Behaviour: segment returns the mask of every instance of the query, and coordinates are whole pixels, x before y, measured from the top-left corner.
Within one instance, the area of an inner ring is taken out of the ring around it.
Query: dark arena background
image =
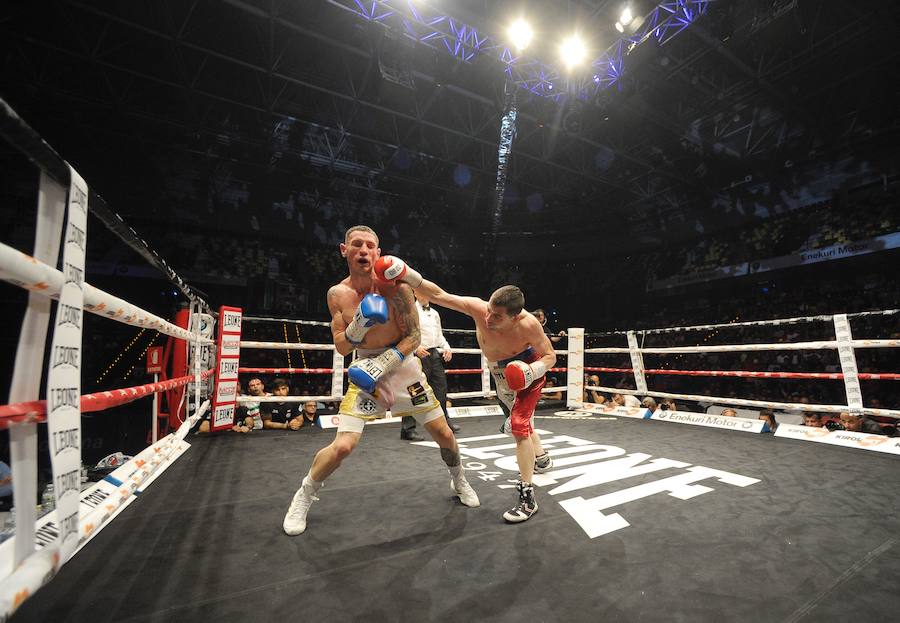
[[[897,621],[900,610],[900,518],[897,491],[900,449],[900,4],[873,0],[135,0],[128,2],[53,0],[0,5],[0,291],[3,295],[0,372],[0,620],[24,621]],[[448,346],[421,343],[438,364],[464,475],[481,501],[469,508],[423,423],[411,429],[396,416],[376,420],[316,497],[305,533],[288,537],[285,515],[317,452],[331,443],[357,392],[330,326],[329,289],[349,275],[339,247],[354,224],[374,228],[382,255],[396,256],[447,292],[484,299],[505,283],[522,288],[526,306],[515,322],[533,324],[539,310],[555,356],[532,421],[553,463],[532,476],[539,512],[521,526],[503,519],[523,481],[515,438],[500,430],[510,409],[496,398],[484,341],[494,339],[468,316],[435,302]],[[258,393],[273,391],[286,379],[285,403]],[[147,371],[154,352],[162,358],[160,372]]]

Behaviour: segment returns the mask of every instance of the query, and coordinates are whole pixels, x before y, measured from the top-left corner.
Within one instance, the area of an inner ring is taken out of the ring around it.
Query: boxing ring
[[[496,430],[502,419],[484,358],[477,348],[458,347],[451,375],[478,377],[478,389],[448,394],[453,401],[475,400],[476,406],[454,406],[453,417],[467,419],[458,440],[464,468],[483,505],[467,509],[447,492],[447,474],[433,441],[399,442],[390,417],[368,426],[358,449],[328,480],[303,536],[286,537],[280,525],[292,493],[316,452],[330,441],[333,422],[320,417],[320,427],[235,434],[186,435],[201,418],[209,416],[215,429],[226,429],[242,402],[338,402],[346,387],[344,358],[329,343],[283,341],[245,340],[241,328],[249,323],[326,327],[324,322],[243,316],[237,308],[220,308],[212,339],[213,314],[193,300],[188,328],[176,325],[84,282],[84,230],[71,215],[86,208],[87,188],[72,169],[69,189],[44,175],[38,209],[39,235],[33,254],[0,245],[0,278],[30,292],[9,403],[0,407],[0,422],[10,428],[16,501],[36,496],[36,424],[47,421],[59,498],[56,511],[37,519],[33,503],[16,503],[16,535],[0,545],[0,607],[14,621],[251,621],[285,619],[400,621],[598,621],[797,621],[894,620],[900,604],[894,580],[900,571],[900,519],[896,511],[899,438],[781,424],[772,436],[752,409],[864,414],[896,420],[900,410],[866,407],[859,381],[892,383],[900,379],[896,371],[858,372],[857,350],[900,347],[897,339],[854,339],[852,324],[859,318],[894,318],[899,310],[596,334],[572,327],[553,374],[565,375],[565,384],[543,392],[567,394],[564,405],[537,410],[534,423],[555,463],[551,471],[533,476],[541,511],[522,526],[501,521],[517,476],[514,441]],[[151,328],[184,342],[192,373],[165,382],[81,395],[80,372],[83,310],[123,324]],[[189,405],[183,424],[101,481],[82,490],[71,475],[80,450],[80,414],[186,386]],[[649,378],[698,376],[843,382],[844,403],[807,404],[653,390]],[[810,350],[837,352],[841,372],[670,369],[644,366],[644,356]],[[829,322],[835,339],[747,344],[645,346],[644,339],[743,326],[768,327]],[[331,391],[302,397],[236,396],[240,375],[325,375]],[[741,416],[584,403],[585,390],[745,407]],[[330,367],[252,367],[245,358],[251,350],[332,353]],[[585,384],[585,373],[626,375],[635,388]],[[53,237],[63,240],[63,270],[57,270]],[[587,339],[625,340],[625,346],[587,346]],[[594,365],[608,356],[629,358],[631,365]],[[41,370],[48,363],[46,400],[39,400]],[[51,298],[59,301],[51,328]]]

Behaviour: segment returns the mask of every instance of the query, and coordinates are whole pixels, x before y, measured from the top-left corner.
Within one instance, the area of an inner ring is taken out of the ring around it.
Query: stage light
[[[520,18],[511,24],[508,30],[508,35],[514,47],[521,52],[531,43],[533,36],[533,32],[529,24],[524,19]]]
[[[583,61],[586,55],[586,48],[582,40],[576,35],[572,35],[563,41],[560,47],[560,51],[564,64],[570,69]]]
[[[619,20],[615,23],[615,27],[618,32],[624,33],[626,28],[634,22],[635,18],[630,8],[627,4],[623,9],[620,15]]]

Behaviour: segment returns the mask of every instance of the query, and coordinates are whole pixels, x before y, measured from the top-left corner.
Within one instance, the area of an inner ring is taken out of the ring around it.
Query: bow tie
[[[422,308],[424,311],[428,311],[430,310],[430,306],[428,305],[423,305]]]

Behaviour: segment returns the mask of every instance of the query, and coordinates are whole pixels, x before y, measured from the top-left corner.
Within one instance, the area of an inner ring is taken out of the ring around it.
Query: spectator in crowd
[[[531,312],[540,323],[544,329],[545,334],[547,334],[553,344],[558,343],[562,338],[566,336],[566,332],[563,330],[556,330],[556,327],[551,327],[548,323],[548,319],[544,309],[539,308]]]
[[[298,430],[303,424],[303,416],[297,412],[296,403],[288,402],[265,402],[260,408],[264,429],[283,429]],[[278,378],[273,381],[273,395],[277,397],[285,397],[289,395],[289,383],[284,379]]]
[[[816,412],[805,412],[803,415],[803,426],[818,428],[820,428],[824,425],[820,414]]]
[[[659,403],[659,408],[662,410],[677,411],[677,406],[673,399],[669,398],[663,398]]]
[[[260,411],[260,402],[247,402],[242,404],[246,407],[246,417],[252,418],[253,422],[253,430],[259,430],[263,428],[263,422]],[[265,391],[264,385],[261,379],[257,377],[251,377],[248,382],[248,392],[249,396],[269,396],[270,394]]]
[[[641,402],[641,406],[648,410],[652,413],[655,413],[658,407],[657,403],[655,399],[647,395]]]
[[[248,433],[252,431],[254,426],[254,419],[248,415],[246,405],[241,403],[236,403],[235,408],[232,430],[233,432],[244,433]],[[243,394],[243,390],[240,381],[237,382],[237,393],[239,396]]]
[[[778,425],[775,416],[774,412],[770,410],[765,409],[760,411],[757,419],[765,421],[766,425],[764,432],[775,432]]]
[[[543,394],[543,398],[547,400],[563,400],[563,394],[560,390],[556,392],[547,392]],[[546,381],[545,388],[550,388],[557,387],[556,383],[553,377],[548,375]]]
[[[308,401],[303,403],[302,410],[302,420],[300,425],[301,427],[305,424],[311,425],[315,425],[318,412],[318,403],[315,401]]]
[[[640,401],[634,396],[630,394],[625,394],[617,393],[613,395],[613,402],[618,406],[623,406],[632,408],[635,407],[640,407],[641,405]]]
[[[9,511],[12,507],[13,490],[11,468],[6,462],[0,460],[0,510],[5,511]]]
[[[736,417],[736,410],[732,408],[726,408],[722,411],[721,416],[726,417]]]
[[[881,427],[874,421],[865,416],[851,414],[848,412],[841,412],[839,416],[841,425],[845,430],[855,432],[861,432],[880,435],[885,434]]]
[[[250,433],[253,429],[254,422],[253,418],[247,415],[246,407],[240,403],[235,406],[235,411],[232,429],[233,432],[244,433]]]
[[[582,402],[598,404],[604,404],[607,400],[599,391],[586,389],[589,386],[596,387],[600,385],[600,381],[599,376],[586,374],[584,378],[584,387],[583,391]]]

